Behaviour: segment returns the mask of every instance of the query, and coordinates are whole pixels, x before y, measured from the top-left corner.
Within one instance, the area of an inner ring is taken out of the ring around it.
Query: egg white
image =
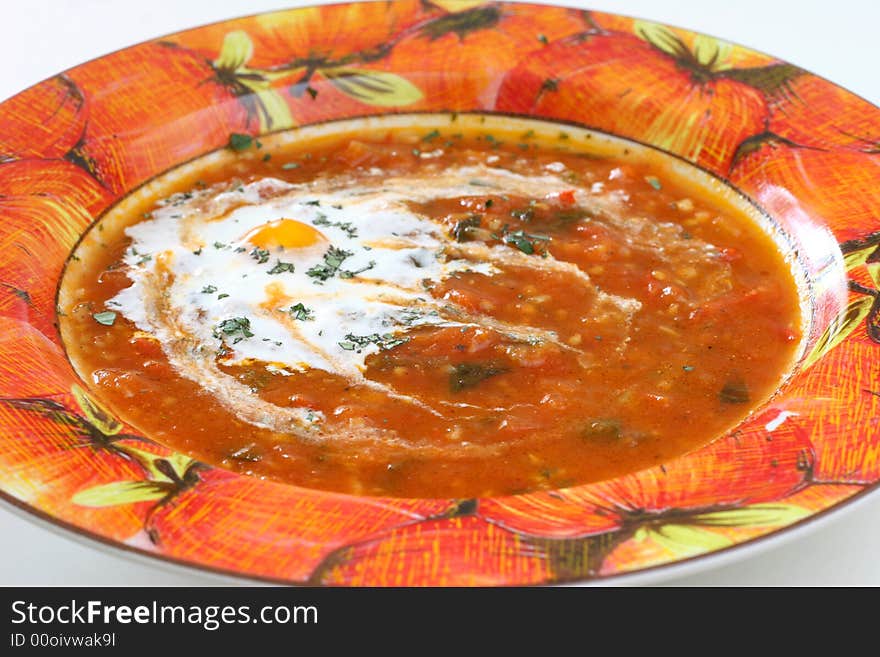
[[[406,339],[406,332],[419,325],[489,325],[500,330],[527,332],[552,341],[557,337],[550,332],[524,327],[503,326],[430,297],[424,283],[442,281],[456,272],[473,271],[492,277],[503,264],[573,271],[582,285],[591,285],[589,277],[574,266],[549,258],[531,257],[507,246],[457,245],[444,227],[412,210],[407,203],[487,193],[508,193],[543,199],[573,188],[555,175],[526,176],[486,165],[447,169],[441,174],[384,179],[380,174],[356,182],[344,177],[296,185],[275,179],[213,187],[169,198],[148,218],[125,230],[132,243],[124,258],[131,284],[106,303],[159,342],[178,373],[201,384],[243,420],[290,433],[314,432],[325,418],[309,409],[294,406],[281,409],[266,402],[218,368],[216,364],[264,367],[279,375],[314,369],[323,370],[423,406],[420,402],[364,378],[365,358],[381,348],[372,341],[352,343],[352,337],[380,336],[381,340]],[[265,262],[259,262],[247,237],[262,226],[289,218],[318,229],[325,238],[305,247],[271,249]],[[621,200],[576,187],[575,202],[598,213],[620,208]],[[322,280],[308,272],[323,263],[330,247],[351,253],[342,263],[337,274]],[[640,308],[638,302],[598,292],[598,300],[628,318]],[[218,326],[230,319],[246,319],[251,335],[218,333]],[[289,309],[297,303],[311,310],[309,319],[295,319]],[[269,273],[278,262],[293,264],[293,272]]]

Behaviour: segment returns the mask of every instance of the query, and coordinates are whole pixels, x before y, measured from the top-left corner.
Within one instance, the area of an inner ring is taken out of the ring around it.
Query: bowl
[[[0,104],[0,200],[5,216],[0,244],[0,484],[5,500],[62,527],[125,550],[242,578],[325,585],[510,585],[610,581],[719,556],[808,523],[875,490],[880,474],[872,361],[880,337],[876,143],[880,111],[865,101],[793,65],[710,37],[626,17],[549,6],[419,0],[295,9],[217,23],[128,48],[61,73]],[[266,134],[298,126],[376,115],[441,112],[485,112],[571,123],[669,153],[746,196],[787,239],[802,285],[808,331],[800,359],[780,392],[733,431],[703,448],[660,466],[595,484],[501,498],[454,500],[355,497],[283,485],[213,468],[149,440],[102,409],[70,367],[56,329],[56,293],[64,264],[83,233],[103,212],[164,172],[225,145],[232,133]]]

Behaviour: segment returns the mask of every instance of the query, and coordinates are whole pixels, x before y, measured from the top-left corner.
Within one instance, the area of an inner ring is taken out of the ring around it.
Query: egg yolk
[[[248,234],[246,240],[258,248],[269,249],[280,247],[286,249],[292,249],[308,247],[326,239],[322,233],[309,225],[293,219],[283,218],[259,227]]]

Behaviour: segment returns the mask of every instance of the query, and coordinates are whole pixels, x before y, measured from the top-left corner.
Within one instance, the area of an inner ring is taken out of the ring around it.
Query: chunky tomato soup
[[[229,147],[150,184],[116,207],[90,231],[70,261],[58,299],[62,331],[71,361],[99,399],[147,436],[212,464],[297,485],[364,495],[470,497],[566,487],[642,469],[698,447],[730,429],[776,391],[797,353],[802,330],[798,285],[776,242],[732,192],[676,160],[589,131],[506,118],[446,115],[323,126],[264,139],[231,134]]]

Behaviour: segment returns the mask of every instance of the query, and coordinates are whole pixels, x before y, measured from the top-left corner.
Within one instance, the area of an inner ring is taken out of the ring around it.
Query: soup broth
[[[695,449],[730,429],[774,394],[797,355],[804,327],[798,286],[778,236],[733,191],[669,156],[585,130],[512,118],[447,115],[377,119],[308,128],[264,138],[232,135],[229,148],[184,166],[134,193],[104,216],[86,235],[68,265],[58,300],[63,339],[77,372],[103,403],[150,438],[220,467],[302,486],[362,495],[463,498],[567,487],[635,471]]]

